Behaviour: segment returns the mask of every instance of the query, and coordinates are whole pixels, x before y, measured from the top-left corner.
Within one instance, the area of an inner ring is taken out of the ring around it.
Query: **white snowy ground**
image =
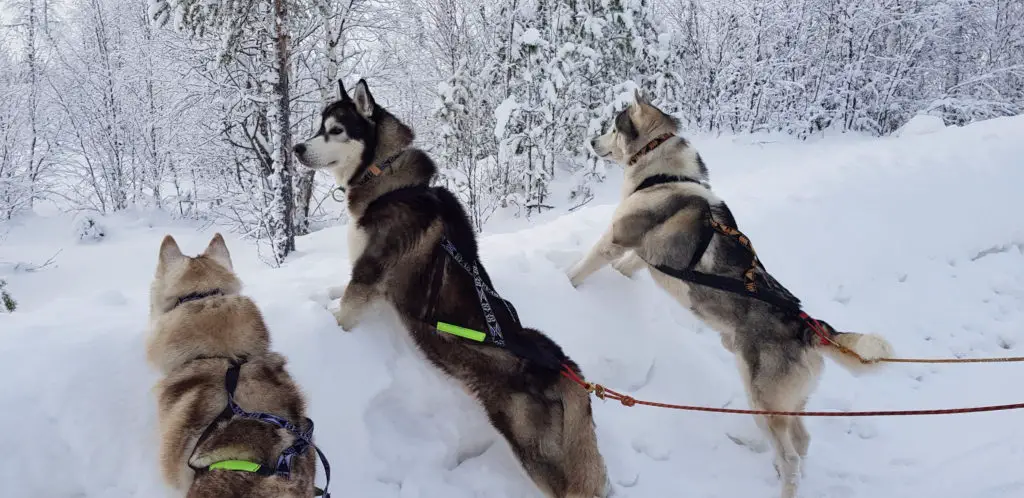
[[[750,137],[694,140],[710,167],[714,187],[728,202],[768,268],[805,301],[808,310],[840,328],[883,333],[902,354],[917,356],[1024,355],[1024,116],[890,139],[839,138],[807,144],[785,141],[758,144]],[[166,497],[156,465],[155,403],[150,390],[157,378],[143,360],[148,288],[161,236],[172,232],[187,253],[200,252],[213,233],[150,213],[106,218],[107,238],[98,244],[80,244],[71,239],[68,217],[28,217],[0,226],[0,262],[42,261],[62,249],[52,266],[31,274],[0,266],[22,308],[0,316],[0,495],[12,497]],[[423,363],[386,310],[375,310],[353,333],[341,333],[326,309],[326,288],[345,283],[349,275],[343,226],[298,239],[298,252],[281,270],[260,264],[251,245],[228,237],[236,268],[271,325],[275,348],[290,357],[291,370],[308,394],[317,440],[333,463],[335,497],[536,497],[507,447],[463,392]],[[549,333],[580,365],[589,378],[645,399],[716,406],[747,407],[732,359],[713,334],[656,288],[647,273],[629,280],[606,268],[574,291],[562,273],[598,237],[612,211],[616,179],[599,200],[577,211],[517,231],[483,236],[481,253],[499,291],[515,303],[526,323]],[[802,497],[1018,498],[1024,495],[1024,412],[914,418],[808,419],[813,439],[800,493]],[[751,417],[690,413],[594,401],[598,435],[618,497],[773,497],[779,492],[770,454],[735,444],[726,434],[749,440],[759,437]],[[892,366],[875,375],[856,378],[830,363],[807,409],[840,410],[937,408],[1024,401],[1024,365]]]

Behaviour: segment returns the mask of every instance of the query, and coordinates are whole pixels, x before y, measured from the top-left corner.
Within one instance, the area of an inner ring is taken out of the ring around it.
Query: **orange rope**
[[[618,401],[623,405],[629,407],[640,405],[680,410],[704,412],[736,414],[780,416],[826,417],[903,416],[957,414],[987,412],[1020,409],[1024,409],[1024,403],[947,409],[871,411],[847,412],[829,412],[811,411],[797,412],[719,408],[712,407],[670,404],[639,400],[597,384],[586,382],[575,372],[564,365],[562,375],[576,383],[602,400],[607,399]]]
[[[812,329],[824,344],[830,345],[838,349],[843,353],[852,356],[864,364],[885,363],[913,363],[936,364],[963,363],[989,363],[1012,362],[1024,362],[1024,356],[1010,357],[968,358],[883,358],[868,360],[862,357],[854,351],[849,349],[834,341],[828,332],[818,320],[810,317],[802,312],[801,317]]]
[[[1024,357],[991,357],[989,358],[939,358],[935,359],[921,358],[887,358],[876,360],[877,362],[896,363],[986,363],[1009,362],[1020,362],[1024,361]],[[860,359],[864,363],[872,363],[871,361]]]

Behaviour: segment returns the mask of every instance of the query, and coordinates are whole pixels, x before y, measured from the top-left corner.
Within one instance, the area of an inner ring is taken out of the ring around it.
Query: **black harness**
[[[635,193],[658,185],[674,183],[694,183],[709,189],[709,187],[706,182],[694,178],[674,175],[661,174],[657,174],[646,178],[634,189],[633,193]]]
[[[705,215],[697,245],[688,265],[683,268],[675,268],[664,265],[650,265],[661,272],[684,281],[763,301],[788,312],[801,312],[800,300],[779,285],[772,285],[771,281],[757,281],[756,269],[766,273],[764,267],[758,259],[748,238],[736,229],[714,221],[709,210]],[[750,268],[745,272],[743,280],[702,272],[695,269],[707,250],[715,234],[723,235],[735,240],[751,253],[752,261]],[[662,184],[686,182],[698,184],[707,187],[705,183],[689,177],[659,174],[647,178],[635,189],[634,193]]]
[[[314,426],[312,419],[305,418],[307,428],[303,430],[282,417],[260,412],[249,412],[241,408],[234,400],[234,393],[237,387],[241,368],[247,361],[230,359],[231,365],[225,373],[225,387],[228,397],[227,406],[206,428],[199,437],[188,460],[188,465],[199,475],[218,468],[217,463],[207,467],[197,467],[192,464],[192,460],[200,445],[209,438],[217,427],[225,425],[235,417],[252,419],[284,429],[295,436],[295,442],[283,450],[274,466],[254,464],[254,468],[236,469],[229,470],[243,470],[263,476],[279,475],[289,479],[292,469],[292,462],[295,456],[300,455],[308,448],[314,448],[324,467],[326,482],[324,490],[316,489],[315,496],[329,497],[330,467],[325,455],[311,440]],[[210,357],[198,357],[195,359],[204,359]]]
[[[442,236],[440,245],[447,255],[445,259],[453,261],[472,278],[481,310],[487,326],[486,333],[466,329],[439,321],[436,316],[436,303],[431,306],[427,318],[439,331],[456,335],[484,344],[504,348],[516,356],[530,361],[536,366],[558,372],[563,369],[564,358],[560,358],[541,348],[531,348],[526,342],[519,340],[519,333],[523,328],[513,304],[499,295],[484,279],[480,271],[480,264],[478,260],[469,261],[460,253],[454,243],[446,236]],[[497,300],[507,311],[511,320],[510,328],[503,328],[491,304],[491,298]],[[434,302],[439,298],[444,266],[442,263],[438,272],[434,272],[432,290]]]

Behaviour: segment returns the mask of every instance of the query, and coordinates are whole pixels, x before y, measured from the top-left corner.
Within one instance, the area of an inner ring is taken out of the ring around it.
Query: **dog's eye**
[[[333,135],[337,135],[342,134],[344,130],[343,129],[338,127],[334,127],[329,130],[329,134]]]

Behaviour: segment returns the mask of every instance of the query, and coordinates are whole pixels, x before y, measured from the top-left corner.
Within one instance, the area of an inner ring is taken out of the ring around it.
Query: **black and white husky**
[[[294,148],[299,160],[308,167],[329,170],[347,194],[349,256],[354,267],[335,318],[344,331],[354,329],[369,302],[382,298],[395,309],[417,346],[434,365],[458,381],[483,405],[493,426],[505,437],[527,473],[546,496],[553,498],[590,498],[606,495],[606,469],[597,445],[588,392],[559,374],[562,366],[580,372],[557,344],[537,330],[520,326],[512,305],[499,298],[478,256],[475,234],[461,204],[446,188],[429,186],[436,173],[435,165],[424,152],[412,147],[413,131],[375,102],[364,80],[360,80],[350,97],[342,87],[340,99],[322,110],[322,126],[317,134]],[[463,338],[441,330],[443,322],[447,330],[462,333]]]
[[[609,228],[583,259],[570,268],[568,275],[574,288],[607,263],[628,277],[640,269],[649,268],[654,281],[679,302],[720,333],[723,346],[734,354],[753,410],[802,411],[823,367],[822,352],[853,371],[869,367],[839,348],[849,349],[868,361],[891,356],[891,345],[880,336],[837,332],[823,323],[817,332],[799,312],[799,300],[778,283],[756,259],[748,240],[738,232],[736,221],[725,203],[710,190],[707,170],[697,151],[678,132],[678,122],[636,94],[633,102],[617,116],[610,132],[591,140],[594,152],[623,166],[625,173],[621,199]],[[782,498],[795,497],[801,460],[807,453],[810,437],[800,417],[757,416],[758,425],[768,435],[776,451],[775,466],[783,482]]]

